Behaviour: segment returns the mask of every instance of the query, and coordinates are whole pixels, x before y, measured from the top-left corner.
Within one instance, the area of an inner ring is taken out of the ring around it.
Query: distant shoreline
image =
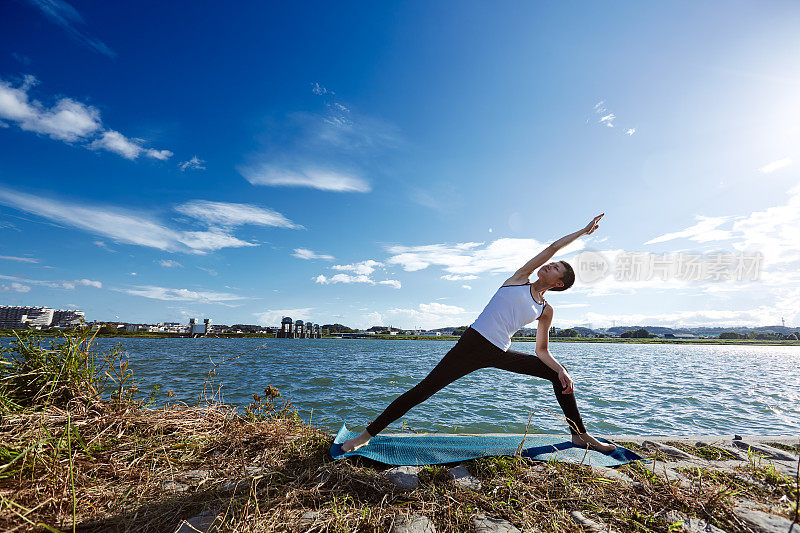
[[[696,344],[757,346],[758,345],[800,346],[800,341],[790,340],[725,339],[711,338],[681,339],[605,337],[601,338],[585,337],[554,337],[550,336],[549,342],[648,344]],[[120,335],[108,334],[99,334],[94,338],[147,338],[158,339],[169,338],[193,340],[205,338],[212,339],[256,338],[268,339],[275,338],[275,335],[254,333],[248,334],[216,334],[193,339],[185,334],[142,332],[133,332]],[[460,337],[451,335],[431,336],[399,335],[369,335],[358,339],[395,340],[457,341]],[[37,336],[58,338],[63,336],[63,332],[36,331]],[[513,342],[535,342],[536,337],[512,337]],[[301,342],[315,339],[281,339],[290,342]],[[5,332],[0,332],[0,338],[12,338],[12,334]],[[340,337],[333,335],[326,335],[323,339],[339,339]],[[341,340],[352,340],[345,338]]]

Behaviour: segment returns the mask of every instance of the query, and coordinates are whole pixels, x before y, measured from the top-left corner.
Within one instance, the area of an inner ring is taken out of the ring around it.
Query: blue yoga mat
[[[474,435],[446,435],[376,436],[371,439],[369,444],[351,452],[344,453],[341,448],[343,442],[358,435],[360,432],[349,431],[344,423],[336,436],[330,451],[332,458],[339,459],[354,456],[361,456],[389,465],[424,465],[453,463],[488,456],[514,456],[522,442],[521,456],[537,461],[555,460],[597,466],[612,467],[643,459],[637,454],[620,446],[610,455],[575,446],[567,436],[544,434],[530,434],[524,437],[511,435],[494,436]]]

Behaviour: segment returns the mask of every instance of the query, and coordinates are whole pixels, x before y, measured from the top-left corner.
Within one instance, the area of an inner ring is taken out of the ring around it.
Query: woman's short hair
[[[574,271],[570,264],[563,260],[559,262],[562,263],[565,268],[565,273],[562,275],[561,280],[563,282],[563,286],[559,287],[555,287],[548,289],[551,291],[563,291],[569,289],[573,285],[575,280],[575,276]]]

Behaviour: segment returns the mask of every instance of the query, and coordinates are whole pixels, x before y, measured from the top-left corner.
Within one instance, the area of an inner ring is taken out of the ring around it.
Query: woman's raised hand
[[[598,223],[600,219],[604,216],[604,212],[594,218],[583,230],[583,232],[586,236],[592,233],[598,228]]]

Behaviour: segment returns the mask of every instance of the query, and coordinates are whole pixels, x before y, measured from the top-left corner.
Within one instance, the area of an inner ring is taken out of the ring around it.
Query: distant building
[[[51,325],[55,327],[64,327],[69,328],[78,326],[85,321],[85,316],[84,312],[75,310],[54,310],[53,317]]]
[[[29,327],[38,329],[50,327],[73,327],[79,325],[85,317],[84,312],[73,310],[58,310],[46,307],[36,306],[0,306],[0,328],[20,329]]]

